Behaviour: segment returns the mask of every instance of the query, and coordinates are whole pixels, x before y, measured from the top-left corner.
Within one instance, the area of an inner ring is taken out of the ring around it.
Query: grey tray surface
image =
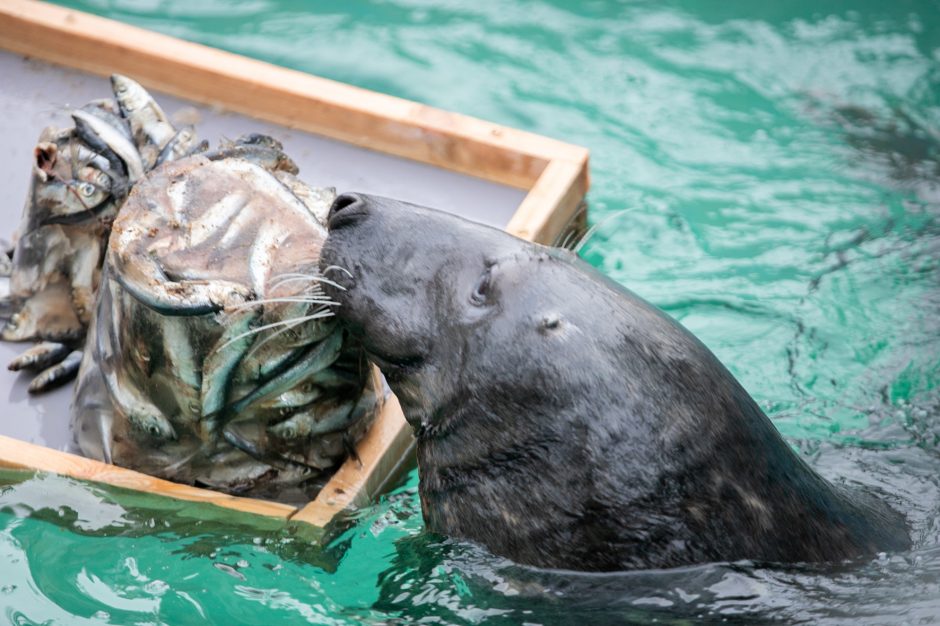
[[[283,143],[287,153],[300,167],[300,178],[315,186],[334,186],[339,191],[359,191],[393,197],[444,210],[490,225],[504,228],[525,195],[524,191],[373,151],[233,113],[218,110],[153,91],[151,92],[171,118],[195,124],[200,137],[215,147],[221,139],[232,139],[250,132],[269,134]],[[66,106],[78,107],[91,100],[111,96],[108,79],[0,51],[0,159],[0,239],[10,241],[20,218],[27,191],[32,150],[43,127],[53,124],[65,128],[72,123],[62,111]],[[0,342],[0,434],[58,449],[70,450],[73,442],[68,426],[71,384],[47,394],[32,397],[25,390],[31,376],[7,371],[4,365],[29,345]]]

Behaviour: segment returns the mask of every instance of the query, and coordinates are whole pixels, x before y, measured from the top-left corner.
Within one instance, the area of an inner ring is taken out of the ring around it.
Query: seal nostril
[[[366,207],[366,200],[360,194],[352,193],[345,193],[337,196],[330,208],[328,216],[328,224],[330,228],[335,228],[347,222],[352,221],[359,215],[365,213]]]
[[[335,198],[330,210],[330,216],[343,211],[361,201],[361,199],[357,194],[345,193],[347,194],[342,194]]]

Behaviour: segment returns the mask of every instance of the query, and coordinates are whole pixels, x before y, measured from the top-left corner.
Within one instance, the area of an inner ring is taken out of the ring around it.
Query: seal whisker
[[[574,246],[571,250],[576,254],[580,254],[580,251],[587,242],[598,230],[602,226],[613,220],[614,218],[618,218],[625,214],[636,210],[636,207],[619,210],[607,216],[589,228],[581,238]]]
[[[284,327],[270,334],[259,341],[251,348],[244,358],[247,359],[251,357],[259,351],[264,346],[273,340],[297,327],[306,321],[304,318],[292,318],[284,321]],[[322,308],[317,310],[321,313],[324,309]]]
[[[572,230],[566,234],[563,240],[558,246],[563,249],[570,249],[569,246],[575,243],[578,239],[578,235],[576,231]]]
[[[291,330],[302,323],[298,321],[293,323],[285,325],[284,327],[268,335],[259,341],[245,354],[244,359],[248,359],[255,355],[262,347],[283,334]]]
[[[567,220],[561,229],[559,234],[551,244],[552,247],[558,247],[564,249],[568,249],[567,247],[573,240],[579,236],[580,226],[577,222],[583,216],[587,216],[588,206],[586,201],[582,201],[577,209]]]
[[[324,296],[323,298],[315,297],[308,298],[298,297],[269,298],[249,301],[244,303],[232,306],[233,309],[241,309],[271,303],[303,303],[327,305],[339,305],[339,303],[329,299]]]
[[[322,271],[324,274],[329,271],[334,270],[339,270],[347,274],[351,278],[353,278],[353,274],[347,269],[343,267],[336,265],[332,265],[325,267]]]
[[[238,340],[248,336],[262,332],[269,329],[294,323],[300,323],[330,317],[334,315],[333,311],[327,309],[319,311],[315,313],[297,318],[275,322],[263,325],[240,334],[233,337],[221,345],[218,349],[222,349]]]
[[[345,288],[335,282],[328,279],[322,276],[297,273],[283,273],[271,278],[277,282],[271,285],[270,289],[274,289],[282,285],[294,282],[298,282],[304,280],[317,283],[326,283],[345,292]]]

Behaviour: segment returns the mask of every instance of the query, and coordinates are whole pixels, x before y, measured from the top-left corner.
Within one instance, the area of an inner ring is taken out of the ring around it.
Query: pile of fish
[[[322,285],[331,280],[319,272],[319,252],[326,235],[324,224],[335,190],[308,186],[297,178],[297,167],[274,138],[252,134],[209,151],[190,125],[177,130],[154,100],[136,81],[113,75],[114,100],[99,100],[71,112],[74,128],[46,128],[35,149],[31,186],[12,257],[9,296],[3,305],[10,317],[0,336],[5,340],[39,342],[12,362],[10,368],[37,371],[29,389],[38,392],[78,375],[73,400],[72,426],[78,446],[84,455],[184,483],[206,486],[226,492],[296,502],[310,500],[367,429],[381,406],[383,383],[360,349],[336,325]]]
[[[9,294],[3,307],[12,316],[0,333],[0,338],[9,341],[44,341],[11,363],[11,369],[32,369],[40,372],[29,388],[36,393],[71,378],[77,370],[80,356],[73,351],[79,349],[90,321],[111,225],[132,186],[153,168],[165,162],[207,148],[206,144],[197,142],[195,130],[190,126],[175,130],[159,106],[138,83],[117,74],[110,79],[115,98],[98,100],[70,112],[75,127],[44,129],[35,148],[30,187],[13,252]]]

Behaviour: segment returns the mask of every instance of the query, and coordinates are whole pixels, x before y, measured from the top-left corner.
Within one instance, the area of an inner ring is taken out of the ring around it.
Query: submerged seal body
[[[828,483],[794,453],[741,385],[699,340],[661,311],[593,270],[571,253],[522,241],[505,233],[429,209],[360,194],[344,194],[333,203],[320,266],[348,269],[331,273],[347,290],[327,292],[341,302],[337,315],[386,376],[416,434],[422,508],[430,531],[481,542],[495,553],[535,566],[599,571],[667,567],[718,560],[831,561],[910,547],[904,518],[872,496]]]

